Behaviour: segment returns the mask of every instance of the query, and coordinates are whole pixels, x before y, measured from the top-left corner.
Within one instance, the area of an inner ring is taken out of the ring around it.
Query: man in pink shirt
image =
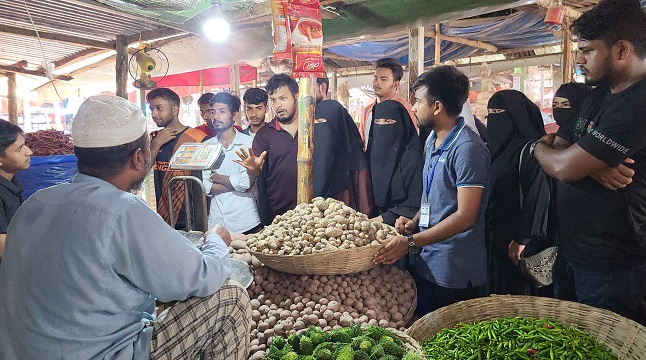
[[[377,98],[374,102],[368,105],[362,112],[361,120],[359,124],[359,131],[364,144],[364,152],[367,148],[372,119],[372,111],[375,104],[387,100],[394,100],[400,102],[408,111],[410,117],[413,121],[416,131],[419,132],[418,126],[415,120],[415,116],[412,112],[412,106],[404,99],[397,94],[397,89],[403,76],[403,68],[395,59],[391,58],[378,59],[375,65],[375,71],[373,83],[374,91]]]

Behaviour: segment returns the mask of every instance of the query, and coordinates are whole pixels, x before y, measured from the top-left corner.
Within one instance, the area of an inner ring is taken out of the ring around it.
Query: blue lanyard
[[[434,173],[440,158],[442,155],[444,150],[440,149],[438,150],[440,154],[438,154],[436,159],[427,177],[427,183],[425,195],[425,200],[428,204],[428,195],[429,195],[434,176]]]

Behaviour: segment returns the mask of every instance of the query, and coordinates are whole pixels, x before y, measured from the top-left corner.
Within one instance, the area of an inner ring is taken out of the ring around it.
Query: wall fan
[[[157,83],[150,78],[159,77],[164,78],[168,71],[168,59],[162,51],[156,48],[141,46],[139,50],[129,58],[129,70],[130,76],[134,79],[133,84],[136,88],[148,90],[153,89],[157,87]]]

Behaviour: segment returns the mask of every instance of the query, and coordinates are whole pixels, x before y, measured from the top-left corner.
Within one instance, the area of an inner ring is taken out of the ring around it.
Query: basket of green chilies
[[[407,330],[407,334],[421,344],[428,359],[596,359],[618,359],[630,360],[646,359],[646,328],[635,322],[610,311],[572,302],[540,297],[503,295],[464,301],[441,308],[419,319]]]

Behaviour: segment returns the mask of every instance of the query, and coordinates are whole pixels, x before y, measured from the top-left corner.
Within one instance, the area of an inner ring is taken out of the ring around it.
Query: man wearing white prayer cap
[[[138,108],[124,99],[112,96],[95,96],[87,99],[80,107],[72,127],[79,172],[71,184],[62,184],[39,191],[27,200],[14,217],[8,228],[5,255],[0,270],[0,359],[150,359],[167,358],[190,359],[247,359],[251,318],[248,292],[228,280],[231,267],[227,246],[232,240],[225,228],[217,226],[205,233],[205,244],[200,250],[172,228],[140,198],[131,193],[143,180],[151,167],[150,144],[145,118]],[[156,318],[155,299],[164,302],[179,300],[161,320]]]

